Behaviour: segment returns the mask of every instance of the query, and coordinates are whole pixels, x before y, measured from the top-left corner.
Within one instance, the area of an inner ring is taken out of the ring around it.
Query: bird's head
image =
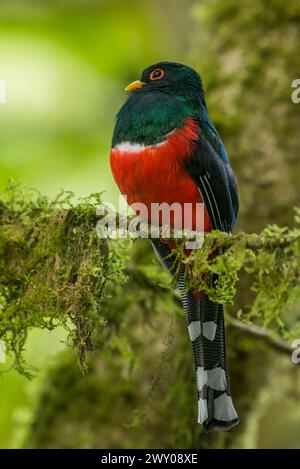
[[[169,62],[159,62],[148,67],[143,71],[140,79],[133,82],[128,85],[125,90],[136,95],[140,94],[162,91],[171,94],[185,102],[187,104],[197,108],[198,110],[202,103],[206,107],[203,89],[201,79],[198,73],[190,67],[179,63]]]
[[[168,62],[160,62],[146,68],[142,73],[140,79],[133,82],[126,87],[130,95],[117,114],[113,137],[112,146],[127,141],[149,145],[161,141],[162,137],[175,129],[184,126],[188,118],[207,119],[207,111],[203,89],[200,76],[192,68],[178,63]]]

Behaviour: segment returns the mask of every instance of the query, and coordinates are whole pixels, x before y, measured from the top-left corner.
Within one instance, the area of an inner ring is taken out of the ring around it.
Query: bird
[[[209,116],[201,76],[192,68],[183,64],[165,61],[154,64],[144,69],[140,79],[133,81],[124,89],[130,94],[116,115],[110,154],[110,164],[113,176],[120,191],[126,198],[128,204],[134,208],[139,203],[148,209],[148,222],[161,224],[161,215],[155,212],[151,215],[151,207],[158,203],[177,204],[182,210],[182,217],[187,220],[188,228],[195,230],[198,204],[204,204],[201,221],[206,233],[215,230],[230,233],[235,225],[239,207],[237,181],[223,143]],[[193,352],[197,393],[198,421],[207,433],[215,428],[228,429],[237,424],[239,420],[232,400],[226,352],[223,305],[209,299],[207,294],[190,291],[186,283],[183,266],[176,265],[171,244],[160,238],[150,239],[154,250],[161,263],[172,276],[176,275],[176,285],[180,293]],[[171,217],[171,224],[175,225],[179,220]],[[190,207],[185,214],[185,206]]]

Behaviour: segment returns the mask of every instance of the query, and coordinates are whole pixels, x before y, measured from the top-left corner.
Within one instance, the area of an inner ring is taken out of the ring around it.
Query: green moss
[[[122,262],[112,262],[110,249],[106,240],[100,240],[96,233],[96,214],[95,203],[99,203],[99,196],[94,195],[76,205],[72,203],[73,197],[72,193],[61,192],[55,200],[51,201],[39,194],[10,185],[1,198],[0,213],[0,337],[6,344],[7,351],[14,356],[14,368],[30,377],[30,371],[23,358],[23,352],[28,331],[34,327],[51,330],[62,324],[69,332],[69,343],[76,350],[81,370],[85,369],[86,353],[98,343],[106,321],[102,309],[103,300],[109,282],[123,281]]]
[[[241,232],[233,235],[216,231],[206,235],[203,247],[188,255],[185,252],[185,246],[182,242],[175,251],[179,261],[186,266],[186,279],[190,289],[206,292],[211,299],[227,305],[233,305],[241,273],[246,273],[249,278],[249,288],[252,292],[252,302],[239,312],[239,317],[247,322],[254,321],[264,327],[273,328],[281,333],[286,339],[300,336],[300,322],[293,322],[293,330],[291,334],[286,325],[288,321],[288,314],[300,295],[300,224],[299,209],[296,209],[295,224],[294,228],[281,227],[274,225],[268,226],[260,234],[249,234]],[[217,254],[221,249],[221,254]]]

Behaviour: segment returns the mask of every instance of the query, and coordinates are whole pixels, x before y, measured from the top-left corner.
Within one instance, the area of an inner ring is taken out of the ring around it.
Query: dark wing
[[[227,232],[231,231],[236,219],[239,207],[238,192],[236,178],[231,167],[224,147],[220,138],[212,124],[207,123],[205,129],[201,129],[196,147],[192,156],[186,164],[186,169],[197,185],[199,189],[207,211],[214,229],[218,229]]]

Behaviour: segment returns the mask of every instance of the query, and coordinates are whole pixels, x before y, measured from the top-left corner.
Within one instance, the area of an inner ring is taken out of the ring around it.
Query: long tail
[[[230,428],[238,423],[238,417],[233,405],[231,397],[226,351],[223,305],[210,301],[206,295],[201,299],[196,299],[191,292],[187,292],[184,277],[184,273],[182,270],[177,279],[177,285],[180,292],[192,346],[195,365],[197,382],[198,406],[198,423],[202,424],[207,432],[216,427],[226,429]],[[176,269],[173,258],[169,256],[171,252],[167,245],[153,238],[152,245],[163,266],[174,276]]]

